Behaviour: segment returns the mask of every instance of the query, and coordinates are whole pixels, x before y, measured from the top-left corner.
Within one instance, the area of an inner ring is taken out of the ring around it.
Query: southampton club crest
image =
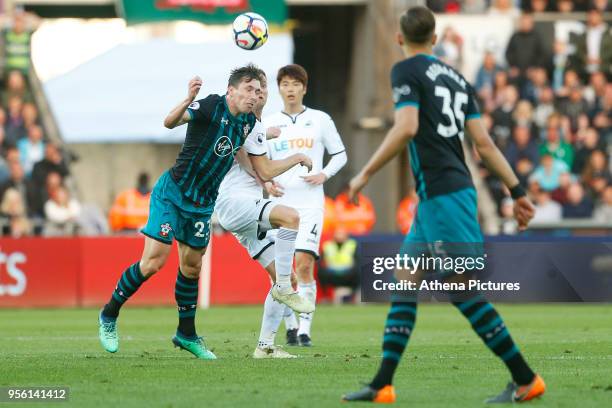
[[[169,223],[165,223],[160,225],[160,230],[159,235],[162,237],[167,238],[169,234],[172,230],[172,228]]]
[[[249,124],[245,124],[243,129],[244,133],[244,137],[246,138],[250,132],[251,128]]]

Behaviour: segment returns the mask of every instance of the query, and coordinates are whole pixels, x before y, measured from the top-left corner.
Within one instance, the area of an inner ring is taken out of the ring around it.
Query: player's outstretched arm
[[[526,229],[529,222],[533,217],[535,210],[532,204],[521,187],[518,179],[508,162],[491,138],[480,119],[476,118],[467,121],[466,128],[481,158],[488,169],[498,176],[510,191],[513,199],[515,200],[515,217],[518,222],[520,231]]]
[[[200,77],[196,76],[190,80],[188,86],[188,93],[187,97],[174,108],[170,112],[164,120],[164,126],[169,129],[171,129],[184,124],[191,120],[191,115],[187,111],[188,106],[193,102],[199,91],[202,85],[202,80]]]
[[[365,186],[368,182],[370,177],[373,175],[403,150],[408,142],[416,135],[419,126],[418,117],[418,107],[407,106],[396,110],[394,124],[387,134],[379,147],[357,176],[350,181],[348,195],[349,199],[355,202],[359,193]]]
[[[251,155],[250,157],[253,167],[261,179],[265,181],[268,181],[281,174],[298,164],[306,166],[310,172],[312,168],[312,162],[310,158],[304,154],[298,153],[281,160],[271,160],[265,155],[257,156]]]

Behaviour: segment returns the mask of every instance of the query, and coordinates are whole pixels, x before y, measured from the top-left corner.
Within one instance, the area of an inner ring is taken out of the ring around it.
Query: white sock
[[[295,246],[295,242],[298,230],[280,228],[277,234],[275,244],[275,258],[276,280],[276,284],[281,291],[286,293],[287,292],[292,291],[291,280],[291,276]]]
[[[290,307],[286,306],[285,305],[284,316],[285,327],[287,331],[288,330],[298,329],[299,325],[296,317],[294,312]]]
[[[314,303],[316,302],[316,294],[317,290],[315,281],[308,283],[298,283],[298,292],[302,297],[311,301]],[[299,326],[298,335],[305,334],[310,336],[312,321],[314,313],[299,313]]]
[[[258,344],[258,347],[265,347],[274,345],[274,339],[283,318],[284,310],[286,306],[274,300],[270,292],[269,291],[265,300],[261,327]]]

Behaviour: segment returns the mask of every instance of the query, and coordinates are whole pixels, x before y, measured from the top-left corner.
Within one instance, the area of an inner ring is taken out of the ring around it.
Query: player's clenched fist
[[[532,203],[527,197],[523,196],[515,200],[514,207],[514,214],[519,226],[519,230],[525,230],[527,227],[529,222],[533,217],[535,213],[535,209]]]
[[[191,101],[193,101],[196,97],[200,90],[203,82],[201,78],[199,76],[195,76],[189,81],[188,88],[188,96]]]

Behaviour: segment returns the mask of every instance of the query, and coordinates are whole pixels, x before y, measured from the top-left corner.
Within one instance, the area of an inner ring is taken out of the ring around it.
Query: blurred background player
[[[312,174],[308,174],[303,168],[295,167],[274,179],[284,191],[280,197],[273,197],[273,201],[297,209],[300,216],[300,225],[296,243],[295,261],[299,295],[316,302],[316,282],[314,278],[314,265],[319,256],[319,247],[324,215],[324,195],[323,184],[337,173],[348,162],[343,143],[330,116],[321,111],[309,108],[303,105],[303,99],[307,91],[308,75],[304,68],[296,64],[283,66],[278,72],[277,82],[284,106],[284,110],[264,118],[265,128],[276,127],[281,129],[280,137],[268,141],[268,149],[271,159],[278,160],[283,159],[295,153],[304,153],[313,160]],[[285,320],[287,331],[287,344],[294,345],[311,346],[310,334],[313,314],[300,313],[299,326],[293,313],[289,313]],[[325,150],[332,158],[323,168],[323,157]]]
[[[254,138],[255,117],[252,111],[260,93],[259,70],[254,64],[232,70],[229,78],[227,92],[224,96],[212,94],[204,99],[193,102],[203,83],[198,76],[189,81],[188,96],[171,111],[164,120],[164,124],[168,129],[188,123],[185,141],[173,167],[159,178],[151,193],[149,218],[142,232],[145,236],[145,245],[141,259],[127,268],[122,275],[110,299],[99,314],[99,338],[105,350],[113,353],[118,350],[118,335],[116,321],[121,307],[138,289],[149,278],[163,267],[171,251],[173,239],[178,240],[179,266],[175,289],[175,298],[178,306],[179,322],[176,333],[172,340],[175,346],[188,351],[198,358],[208,360],[216,359],[215,355],[207,349],[201,337],[196,334],[195,317],[197,308],[199,275],[202,267],[202,257],[206,250],[210,236],[209,226],[220,184],[232,165],[235,152],[250,138]]]
[[[309,158],[302,153],[296,153],[282,160],[272,161],[267,158],[266,130],[259,122],[256,126],[256,143],[247,151],[244,146],[237,154],[235,162],[221,185],[215,209],[221,226],[234,234],[253,259],[258,261],[268,272],[273,283],[273,288],[266,296],[259,340],[253,358],[293,358],[297,357],[275,346],[274,339],[284,314],[285,304],[275,299],[274,287],[280,284],[291,289],[289,304],[297,311],[314,311],[314,302],[304,299],[292,290],[290,277],[292,272],[295,243],[299,225],[299,213],[292,208],[264,199],[262,187],[265,182],[299,163],[311,168],[312,164]],[[254,111],[255,115],[260,118],[268,96],[267,80],[262,70],[260,81],[262,91]],[[273,228],[280,228],[274,240],[267,238],[262,234]],[[279,134],[279,129],[271,129],[275,136]]]
[[[483,241],[477,216],[477,199],[471,176],[466,164],[462,144],[465,129],[469,133],[477,151],[488,168],[502,180],[514,200],[514,212],[520,229],[525,229],[534,213],[534,208],[507,161],[492,141],[482,122],[473,90],[460,73],[432,56],[432,47],[436,42],[434,14],[426,7],[412,7],[400,19],[401,32],[396,37],[407,59],[394,64],[391,74],[395,107],[395,122],[382,143],[361,172],[351,180],[349,195],[355,197],[371,177],[408,145],[411,153],[411,162],[420,201],[415,221],[405,239],[402,252],[414,255],[429,251],[409,252],[420,243],[479,243]],[[468,320],[489,349],[499,357],[511,372],[512,380],[501,394],[486,401],[494,403],[508,403],[528,401],[543,394],[546,387],[541,377],[533,372],[523,358],[499,314],[482,295],[474,291],[450,294],[453,304]],[[408,294],[400,300],[393,298],[385,326],[383,342],[383,359],[379,370],[372,382],[361,390],[344,396],[343,401],[369,401],[387,403],[395,401],[395,391],[392,385],[393,375],[414,328],[417,306],[415,294]],[[458,275],[451,271],[450,279],[464,279],[466,274]],[[449,247],[443,245],[442,251],[449,254]]]

